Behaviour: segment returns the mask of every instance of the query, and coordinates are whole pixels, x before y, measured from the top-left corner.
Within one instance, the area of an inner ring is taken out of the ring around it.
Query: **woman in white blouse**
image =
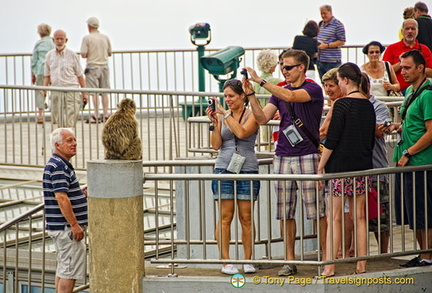
[[[370,82],[370,94],[377,96],[386,96],[390,95],[390,91],[397,92],[401,89],[395,73],[391,65],[387,62],[381,60],[381,56],[385,48],[381,43],[376,41],[373,41],[363,47],[363,52],[368,58],[370,61],[361,66],[361,70],[365,72],[369,76]]]

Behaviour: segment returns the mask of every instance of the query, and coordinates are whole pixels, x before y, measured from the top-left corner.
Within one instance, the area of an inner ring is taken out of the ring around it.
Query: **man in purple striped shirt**
[[[324,5],[320,7],[320,13],[323,20],[319,23],[320,29],[318,35],[318,52],[317,65],[320,78],[329,70],[337,67],[341,65],[341,49],[340,47],[344,45],[346,41],[345,29],[343,24],[332,15],[332,7],[329,5]]]

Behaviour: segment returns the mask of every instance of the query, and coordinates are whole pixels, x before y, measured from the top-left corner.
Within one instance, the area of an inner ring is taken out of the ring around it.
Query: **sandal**
[[[105,116],[102,114],[101,114],[99,119],[101,122],[105,122],[109,119],[110,115]]]
[[[93,124],[101,122],[101,119],[97,119],[93,114],[90,119],[86,121],[86,123],[90,123]]]

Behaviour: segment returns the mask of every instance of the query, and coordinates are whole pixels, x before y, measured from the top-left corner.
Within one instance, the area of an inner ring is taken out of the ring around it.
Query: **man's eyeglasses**
[[[300,66],[302,64],[298,64],[294,65],[284,66],[282,68],[287,71],[289,71],[296,67]]]

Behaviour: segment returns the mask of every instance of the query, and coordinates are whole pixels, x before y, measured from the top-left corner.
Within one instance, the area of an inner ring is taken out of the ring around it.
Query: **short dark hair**
[[[311,20],[307,22],[302,32],[305,35],[312,38],[316,37],[318,35],[319,29],[318,25],[315,21]]]
[[[414,7],[414,10],[417,10],[424,13],[428,13],[428,9],[427,5],[423,2],[417,2]]]
[[[424,67],[424,71],[426,68],[426,61],[422,53],[418,50],[409,50],[411,51],[404,52],[400,57],[401,59],[404,58],[412,57],[413,60],[416,65],[416,66],[423,65]]]
[[[282,58],[286,58],[291,57],[295,59],[296,61],[297,62],[303,64],[305,67],[305,73],[309,66],[310,59],[309,56],[303,50],[291,49],[293,50],[289,50],[282,54]]]
[[[364,46],[362,50],[363,54],[367,55],[368,54],[368,50],[370,46],[378,46],[380,50],[380,53],[383,53],[385,49],[385,48],[380,42],[376,41],[371,41],[371,42]]]

